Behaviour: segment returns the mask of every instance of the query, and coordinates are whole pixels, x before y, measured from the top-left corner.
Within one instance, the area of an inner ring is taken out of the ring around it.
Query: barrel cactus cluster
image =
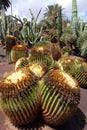
[[[87,81],[86,83],[87,75],[87,66],[86,62],[82,59],[78,57],[65,56],[61,56],[57,61],[53,59],[51,51],[51,47],[47,45],[48,46],[35,46],[31,51],[28,57],[24,57],[20,58],[16,61],[14,70],[5,75],[0,81],[0,86],[1,100],[0,104],[2,108],[2,109],[6,115],[14,125],[19,126],[25,126],[28,124],[34,123],[35,119],[36,121],[39,115],[41,115],[44,120],[47,124],[55,126],[60,125],[64,123],[72,117],[75,113],[77,111],[80,100],[80,86],[82,86],[83,85],[86,89],[87,85]],[[81,81],[81,78],[82,74],[83,76]]]

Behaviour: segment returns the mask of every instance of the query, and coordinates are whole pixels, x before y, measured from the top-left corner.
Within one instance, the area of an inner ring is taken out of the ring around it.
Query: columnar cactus
[[[74,34],[77,34],[78,32],[78,17],[77,14],[78,16],[77,12],[78,13],[77,9],[77,5],[76,0],[72,0],[72,30]]]
[[[5,26],[6,28],[5,23],[5,13],[4,4],[3,6],[2,2],[0,2],[0,39],[4,39],[6,34],[5,31]]]

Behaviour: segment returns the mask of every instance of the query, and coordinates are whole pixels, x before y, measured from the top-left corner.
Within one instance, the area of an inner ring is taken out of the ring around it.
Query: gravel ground
[[[61,126],[56,127],[52,127],[47,125],[43,123],[41,119],[38,120],[41,122],[36,121],[36,123],[35,123],[31,126],[27,126],[27,128],[23,128],[22,130],[87,130],[87,123],[84,123],[84,120],[87,116],[87,91],[86,89],[82,89],[81,87],[81,98],[80,103],[78,109],[76,113],[71,119]],[[1,47],[0,50],[0,62],[1,60],[0,65],[0,80],[4,74],[9,72],[13,70],[14,70],[14,65],[16,64],[7,64],[6,60],[5,51],[5,49],[4,51]],[[11,124],[13,123],[10,123],[9,119],[5,116],[1,109],[0,110],[0,130],[21,130],[16,127]]]

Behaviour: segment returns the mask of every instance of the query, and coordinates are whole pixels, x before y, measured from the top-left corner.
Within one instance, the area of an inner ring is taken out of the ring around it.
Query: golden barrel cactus
[[[36,47],[32,48],[30,58],[29,56],[29,61],[31,62],[35,61],[33,62],[40,62],[46,64],[48,66],[50,66],[52,63],[53,59],[51,54],[50,47],[51,46],[47,45],[45,46],[34,46]]]
[[[29,58],[23,57],[22,57],[18,59],[15,64],[15,70],[23,68],[25,68],[29,62],[28,59]]]
[[[58,61],[58,63],[57,61],[55,66],[59,68],[59,69],[64,71],[68,73],[74,77],[78,82],[80,87],[87,89],[87,68],[86,63],[83,58],[78,57],[74,56],[62,56]]]
[[[87,65],[86,67],[83,63],[83,65],[75,71],[74,76],[75,78],[78,82],[80,87],[86,89],[87,89]]]
[[[33,62],[31,63],[29,63],[26,67],[27,71],[29,69],[31,72],[32,70],[32,74],[33,73],[40,79],[47,73],[48,69],[46,65],[41,63]]]
[[[18,70],[14,71],[13,71],[9,73],[4,77],[1,79],[0,84],[1,100],[1,106],[3,110],[3,111],[13,124],[19,126],[23,126],[32,123],[37,118],[39,111],[39,103],[38,88],[37,81],[38,83],[36,76],[29,71],[28,71],[25,69]]]
[[[75,69],[75,60],[70,56],[63,56],[57,61],[59,62],[56,62],[55,66],[62,70],[67,72],[68,73],[72,75],[74,73]]]
[[[28,57],[28,49],[26,45],[22,44],[16,44],[16,45],[12,47],[11,54],[12,61],[15,62],[20,58],[23,57]]]
[[[69,119],[70,117],[74,115],[78,107],[79,102],[80,98],[80,90],[77,81],[74,79],[68,74],[63,71],[62,71],[58,69],[54,70],[50,70],[39,83],[41,96],[42,113],[43,119],[44,117],[45,122],[51,125],[59,125],[63,123]]]

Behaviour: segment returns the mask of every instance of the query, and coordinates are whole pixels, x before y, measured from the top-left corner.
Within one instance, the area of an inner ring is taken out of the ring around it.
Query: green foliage
[[[66,40],[65,38],[66,42],[67,44],[69,42],[73,44],[74,43],[76,43],[77,37],[75,34],[69,34],[67,35],[66,36]]]
[[[38,26],[37,21],[39,16],[41,12],[41,8],[36,17],[36,19],[34,16],[31,10],[32,9],[29,9],[31,16],[31,21],[28,21],[27,18],[23,18],[23,21],[19,16],[18,18],[14,16],[10,16],[18,22],[20,22],[21,26],[21,30],[20,30],[22,34],[20,41],[24,42],[25,43],[32,44],[30,45],[35,45],[36,43],[37,42],[41,40],[42,36],[42,33],[43,27],[42,25],[39,29]]]
[[[75,53],[74,49],[76,48],[77,40],[77,36],[76,35],[71,33],[72,34],[68,33],[63,33],[63,34],[60,39],[60,42],[63,49],[62,50],[64,55],[68,55],[72,53]]]
[[[36,17],[36,19],[34,16],[30,8],[29,10],[32,17],[30,22],[28,22],[30,23],[25,25],[26,29],[25,32],[26,30],[26,34],[24,31],[25,35],[24,33],[25,37],[24,35],[24,41],[29,43],[30,44],[35,45],[37,41],[40,41],[42,37],[42,33],[43,27],[39,28],[41,29],[39,31],[37,27],[37,22],[39,15],[41,11],[41,8],[40,10]]]
[[[56,30],[57,26],[57,23],[56,22],[58,14],[59,5],[57,4],[53,4],[55,5],[49,5],[46,9],[45,14],[44,12],[44,17],[48,20],[51,26],[51,28],[55,28]]]
[[[5,10],[7,10],[7,9],[11,4],[10,0],[0,0],[0,6],[2,6],[3,5]]]
[[[43,30],[48,29],[46,28],[51,28],[51,24],[50,23],[47,19],[45,19],[41,20],[38,24],[38,29],[40,29],[43,25]]]
[[[81,52],[81,47],[85,40],[86,42],[87,38],[87,32],[82,32],[84,33],[80,33],[82,34],[78,37],[77,42],[77,46]]]
[[[86,40],[82,43],[81,48],[81,56],[87,59],[87,40]]]
[[[49,41],[46,40],[42,41],[37,42],[37,44],[35,45],[40,46],[50,45],[52,43]]]
[[[63,35],[62,35],[60,40],[62,41],[60,42],[64,42],[67,46],[68,43],[75,44],[77,40],[77,36],[74,34],[67,33],[63,33]]]
[[[71,26],[70,21],[65,20],[64,22],[63,20],[62,27],[62,33],[67,33],[72,34],[73,33],[72,30]]]

